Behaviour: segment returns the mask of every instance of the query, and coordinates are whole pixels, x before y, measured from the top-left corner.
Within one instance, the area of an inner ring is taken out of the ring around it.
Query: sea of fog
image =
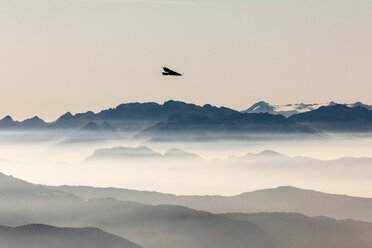
[[[152,143],[141,140],[126,139],[109,141],[68,144],[61,142],[65,134],[54,133],[22,132],[0,132],[0,172],[38,184],[59,185],[85,185],[101,187],[116,187],[178,194],[195,195],[215,194],[222,195],[233,195],[249,191],[288,185],[327,192],[372,197],[372,166],[365,162],[359,164],[358,160],[329,164],[303,163],[299,160],[289,165],[287,160],[278,161],[277,157],[265,158],[265,162],[252,160],[247,164],[237,164],[232,162],[233,157],[243,156],[249,153],[255,154],[266,150],[270,150],[286,155],[290,158],[301,157],[307,157],[320,160],[331,160],[347,157],[359,158],[364,157],[372,157],[372,135],[358,134],[331,134],[327,138],[309,139],[307,137],[291,139],[251,139],[235,141],[181,142],[158,142]],[[147,159],[131,159],[119,161],[104,160],[92,163],[84,161],[97,149],[117,147],[115,146],[133,147],[146,146],[155,151],[164,154],[168,149],[177,148],[187,152],[194,153],[201,157],[204,161],[194,161],[180,159],[171,161]]]

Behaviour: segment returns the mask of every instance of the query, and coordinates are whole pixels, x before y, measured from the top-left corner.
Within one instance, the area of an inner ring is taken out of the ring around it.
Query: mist
[[[37,184],[56,185],[86,185],[98,187],[114,187],[154,191],[184,195],[234,195],[249,191],[286,185],[312,189],[332,193],[340,193],[368,197],[372,196],[370,189],[372,185],[369,179],[372,174],[372,161],[361,157],[371,158],[372,136],[364,134],[327,134],[326,136],[311,138],[305,135],[287,136],[280,134],[253,136],[247,139],[174,142],[154,142],[136,138],[135,133],[125,133],[114,139],[92,139],[81,142],[65,142],[73,133],[67,131],[49,132],[42,131],[12,132],[2,131],[0,147],[0,171]],[[124,153],[117,157],[111,155],[95,158],[95,151],[105,149],[109,151],[115,147],[133,148],[137,153],[131,155]],[[153,154],[148,157],[135,150],[142,146],[147,147]],[[178,149],[183,153],[170,157],[165,155],[170,149]],[[192,159],[184,157],[185,153],[195,155]],[[279,154],[264,154],[268,149]],[[346,157],[354,158],[353,160],[341,159]],[[88,132],[87,137],[93,138]],[[244,158],[248,154],[252,155]]]

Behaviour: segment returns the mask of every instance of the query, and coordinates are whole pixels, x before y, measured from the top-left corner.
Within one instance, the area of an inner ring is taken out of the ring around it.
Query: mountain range
[[[290,119],[295,121],[295,122],[304,124],[320,130],[333,131],[344,131],[348,132],[353,131],[359,132],[368,131],[372,131],[372,111],[366,108],[359,106],[351,108],[344,105],[334,105],[327,107],[321,107],[317,109],[312,111],[294,115],[288,118]]]
[[[29,224],[24,226],[10,227],[0,226],[0,246],[5,248],[100,248],[104,247],[109,248],[141,248],[141,246],[112,234],[109,234],[96,228],[63,228],[39,224]]]
[[[163,204],[181,205],[195,209],[215,213],[238,212],[244,213],[273,212],[301,213],[310,216],[327,216],[339,219],[352,219],[372,222],[372,198],[353,197],[344,195],[329,194],[310,190],[305,190],[289,186],[284,186],[271,189],[261,190],[244,193],[234,196],[221,196],[217,195],[205,196],[186,196],[160,193],[156,192],[140,191],[115,188],[98,188],[83,186],[60,186],[58,187],[52,187],[52,189],[82,197],[86,199],[107,197],[111,197],[119,200],[139,202],[145,204],[152,204],[156,205]]]
[[[258,153],[247,153],[244,155],[231,155],[224,158],[216,158],[210,157],[206,159],[197,154],[178,149],[171,149],[162,153],[152,149],[147,146],[130,147],[118,146],[120,147],[104,148],[97,149],[93,152],[80,163],[75,163],[76,168],[82,171],[94,168],[104,168],[119,169],[131,171],[145,170],[146,175],[151,176],[158,172],[162,175],[155,178],[159,183],[167,178],[178,178],[186,183],[190,180],[194,180],[194,185],[213,185],[215,181],[224,180],[234,186],[237,181],[242,187],[245,180],[249,186],[249,180],[255,180],[255,176],[261,178],[274,178],[269,185],[273,186],[287,184],[314,185],[314,180],[319,186],[324,186],[328,188],[333,182],[338,182],[340,178],[344,179],[343,184],[338,187],[339,190],[349,190],[349,186],[361,185],[369,185],[369,178],[372,173],[372,158],[368,157],[341,157],[327,160],[301,156],[290,156],[270,150],[265,150]],[[209,183],[202,183],[207,178],[211,180]],[[182,168],[182,173],[177,170]],[[202,210],[213,211],[210,209],[204,209]],[[226,179],[224,175],[230,175]],[[194,208],[192,204],[187,206]],[[156,147],[158,144],[151,144]],[[223,206],[216,203],[216,206]],[[145,178],[144,174],[140,174]]]
[[[74,142],[84,136],[88,136],[92,133],[98,134],[95,139],[114,139],[120,137],[120,133],[132,133],[135,137],[153,140],[172,139],[182,139],[231,138],[244,137],[244,134],[265,134],[269,133],[280,134],[318,134],[324,131],[337,132],[372,132],[372,107],[361,103],[349,104],[301,104],[286,106],[288,110],[283,107],[273,106],[265,102],[257,103],[247,110],[240,112],[229,108],[212,106],[208,104],[203,106],[177,101],[168,101],[163,104],[151,103],[134,103],[122,104],[116,107],[96,113],[90,111],[73,115],[68,112],[52,122],[47,123],[36,116],[21,122],[14,121],[9,115],[0,120],[0,130],[70,130],[69,136],[65,142]]]
[[[351,247],[368,248],[372,242],[372,223],[350,220],[337,220],[327,217],[308,217],[299,213],[228,213],[214,214],[177,205],[153,205],[134,202],[130,195],[117,194],[113,199],[112,191],[125,192],[125,190],[88,188],[92,193],[92,197],[86,198],[75,194],[83,194],[81,188],[71,187],[51,187],[32,184],[0,173],[0,182],[3,187],[0,188],[0,223],[4,226],[0,228],[0,242],[8,242],[6,247],[24,248],[24,243],[29,242],[31,248],[36,241],[42,244],[39,248],[48,241],[57,247],[87,247],[90,243],[92,248],[104,243],[101,247],[117,247],[115,244],[122,244],[118,247],[137,247],[133,242],[149,248],[193,247],[210,248],[223,248],[227,247],[238,248],[314,248],[347,248]],[[320,199],[319,203],[323,208],[341,212],[340,201],[334,201],[340,196],[283,187],[254,193],[256,196],[250,199],[245,198],[245,205],[260,204],[262,212],[267,210],[266,206],[281,202],[283,206],[295,205],[295,200],[308,209],[315,205],[313,199]],[[350,204],[348,211],[362,212],[370,210],[371,199],[342,196],[343,201]],[[195,202],[209,201],[213,204],[223,204],[224,196],[193,196]],[[160,193],[144,192],[149,200]],[[100,231],[96,228],[129,240],[124,240]],[[68,226],[80,229],[58,228],[52,226]],[[226,198],[226,202],[235,202],[234,198]],[[48,225],[35,224],[23,226],[28,223],[43,223]],[[132,194],[144,194],[133,190]],[[181,197],[171,195],[169,199]],[[90,226],[95,228],[81,228],[83,226]],[[15,228],[10,228],[5,226],[20,226]],[[236,197],[244,198],[244,194]],[[292,196],[294,201],[288,201]],[[230,208],[232,212],[236,209]]]

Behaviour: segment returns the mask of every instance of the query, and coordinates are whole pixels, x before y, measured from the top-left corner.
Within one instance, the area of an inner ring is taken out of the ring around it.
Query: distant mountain
[[[247,138],[243,135],[255,133],[260,134],[270,133],[283,134],[317,134],[321,131],[371,131],[370,122],[370,114],[372,107],[359,102],[352,104],[340,105],[333,102],[326,104],[303,104],[271,105],[262,101],[257,103],[242,113],[235,110],[223,107],[217,107],[207,104],[203,106],[172,100],[162,104],[152,103],[128,103],[96,113],[90,111],[73,115],[69,112],[65,113],[56,120],[48,123],[36,116],[21,122],[14,121],[9,115],[0,120],[0,129],[25,130],[29,129],[36,130],[58,130],[83,131],[91,133],[106,132],[105,135],[118,136],[119,132],[124,133],[129,137],[148,139],[155,141],[161,140],[182,139],[198,140],[220,138]],[[66,143],[79,143],[79,133],[68,134],[76,137],[67,137]],[[332,120],[341,120],[340,124],[333,121],[332,125],[328,122]],[[101,135],[100,140],[105,138]],[[345,109],[340,111],[341,107]]]
[[[234,157],[237,159],[241,159],[239,160],[245,159],[243,160],[255,158],[268,159],[277,158],[275,159],[281,158],[285,158],[285,159],[289,158],[289,157],[283,154],[279,153],[275,151],[269,150],[265,150],[259,153],[248,153],[244,156],[240,157]]]
[[[178,149],[173,149],[169,150],[164,154],[159,153],[154,151],[146,146],[132,147],[125,147],[119,146],[121,147],[116,147],[104,149],[96,149],[92,155],[85,159],[85,162],[92,162],[96,161],[98,162],[104,160],[115,160],[119,162],[127,160],[144,160],[151,159],[154,161],[169,159],[195,160],[203,160],[195,154],[186,152]]]
[[[293,157],[269,150],[258,153],[250,153],[240,156],[231,156],[225,159],[215,159],[209,160],[195,159],[191,162],[182,158],[169,161],[165,155],[157,154],[149,159],[140,164],[141,154],[136,154],[138,160],[130,162],[131,157],[125,155],[118,157],[116,161],[128,167],[132,165],[137,169],[141,164],[158,171],[171,166],[175,168],[175,161],[184,166],[184,176],[189,172],[193,175],[201,175],[212,180],[220,176],[228,175],[231,180],[256,180],[255,175],[260,179],[265,178],[272,178],[272,185],[294,184],[303,185],[318,183],[319,187],[329,187],[330,182],[337,181],[341,178],[354,178],[349,182],[345,180],[343,185],[338,187],[349,191],[348,186],[354,187],[369,183],[369,177],[372,173],[372,158],[364,157],[346,157],[330,160],[322,160],[299,156]],[[121,189],[112,189],[81,187],[65,187],[55,189],[57,190],[71,193],[85,198],[102,197],[111,197],[127,201],[133,201],[148,204],[170,204],[181,205],[200,210],[217,213],[226,212],[256,212],[263,211],[274,212],[278,211],[297,212],[312,216],[324,215],[336,218],[349,218],[372,221],[372,200],[361,198],[340,197],[324,194],[324,200],[319,200],[319,196],[316,192],[297,189],[292,187],[283,187],[275,189],[271,195],[268,190],[256,199],[251,193],[245,195],[246,197],[235,196],[231,197],[211,196],[178,196],[170,194],[164,194]],[[87,160],[86,162],[97,162],[109,167],[112,159],[116,156],[110,155],[110,151],[98,159]],[[169,173],[169,178],[177,177],[177,173]],[[337,206],[331,203],[337,201]],[[306,197],[300,199],[301,194]]]
[[[87,132],[95,132],[108,133],[117,132],[117,130],[110,124],[106,121],[105,121],[100,125],[92,121],[90,122],[80,129],[80,131]]]
[[[294,115],[288,118],[299,123],[305,124],[320,129],[330,131],[372,131],[372,111],[360,106],[355,107],[351,108],[344,105],[337,104],[332,106],[320,107],[319,109],[304,113]]]
[[[34,117],[29,119],[23,120],[25,121],[20,122],[19,126],[22,128],[27,129],[35,129],[42,128],[46,127],[47,123],[41,119],[37,116]]]
[[[52,226],[37,224],[30,224],[25,226],[13,227],[8,227],[0,226],[0,246],[6,248],[103,248],[101,247],[110,248],[140,248],[141,246],[119,237],[102,231],[96,228],[61,228]]]
[[[275,107],[264,101],[261,101],[256,103],[246,110],[240,112],[245,113],[262,113],[277,114],[276,110],[275,112]]]
[[[328,173],[337,176],[345,176],[351,173],[355,176],[363,176],[372,172],[372,158],[368,157],[343,157],[336,159],[324,160],[301,156],[292,157],[270,150],[266,150],[260,153],[248,153],[242,156],[231,156],[227,159],[215,159],[209,162],[213,165],[223,164],[232,167],[249,170],[254,169],[261,169],[263,170],[268,169],[286,172],[302,172],[306,174],[312,173],[313,177],[317,173],[321,174]]]
[[[242,113],[263,113],[276,114],[280,114],[284,116],[289,117],[295,114],[303,113],[315,110],[321,107],[326,106],[333,106],[338,104],[334,102],[324,103],[316,103],[310,104],[298,103],[294,104],[276,105],[272,105],[264,101],[261,101],[256,103],[246,110],[242,111]],[[367,105],[360,102],[357,102],[352,104],[341,104],[350,108],[363,107],[367,109],[372,110],[372,105]]]
[[[92,155],[86,159],[86,161],[103,160],[115,160],[136,159],[161,158],[162,154],[156,152],[145,146],[142,146],[138,147],[116,147],[104,149],[98,149],[94,151],[93,155]]]
[[[93,123],[103,123],[102,128],[111,129],[109,130],[118,129],[124,131],[139,131],[156,123],[167,119],[174,114],[192,114],[204,116],[221,115],[228,115],[234,113],[238,113],[238,111],[223,107],[217,107],[207,104],[203,106],[177,101],[170,100],[160,104],[152,102],[142,103],[133,103],[119,104],[116,108],[112,108],[95,113],[91,111],[80,113],[74,115],[69,112],[65,113],[56,120],[50,123],[46,123],[37,117],[20,122],[14,120],[9,116],[7,116],[0,121],[0,128],[17,128],[15,127],[27,128],[31,126],[35,128],[64,129],[81,129],[88,125],[92,127]]]
[[[371,110],[372,110],[372,105],[367,105],[360,102],[356,102],[356,103],[351,104],[347,104],[345,105],[351,108],[360,107],[361,107]]]
[[[95,142],[120,139],[121,135],[111,124],[106,121],[99,125],[95,122],[91,121],[81,128],[76,131],[71,133],[67,132],[66,137],[63,141],[57,144],[77,144]]]
[[[82,118],[78,118],[73,115],[69,112],[67,112],[61,116],[55,121],[51,123],[50,123],[49,127],[57,129],[74,129],[81,128],[85,125],[86,125],[93,120],[94,120],[94,113],[92,112],[87,112]]]
[[[81,131],[94,132],[96,132],[101,131],[100,127],[94,122],[90,122],[82,128],[81,127]]]
[[[100,129],[101,131],[108,132],[117,132],[117,129],[110,124],[109,122],[105,121],[101,124]]]
[[[183,161],[196,160],[204,160],[196,154],[195,153],[191,153],[183,151],[179,149],[171,149],[167,151],[166,152],[163,156],[169,159],[182,159]]]
[[[317,109],[322,106],[328,106],[329,104],[330,103],[320,104],[306,104],[302,103],[296,104],[276,105],[272,105],[264,101],[261,101],[256,103],[246,110],[242,111],[244,113],[260,113],[279,114],[288,117],[295,114],[311,111]]]
[[[235,110],[223,107],[217,107],[207,104],[203,106],[177,101],[170,100],[165,102],[161,105],[156,103],[134,103],[122,104],[113,109],[104,110],[97,114],[98,118],[107,120],[114,119],[126,119],[139,120],[143,119],[150,120],[166,120],[171,116],[175,114],[193,114],[206,116],[221,115],[227,115],[238,112]]]
[[[0,128],[3,129],[15,128],[16,127],[19,125],[19,122],[13,120],[11,116],[8,115],[6,116],[2,119],[0,121]]]
[[[130,103],[118,105],[117,107],[104,110],[96,114],[90,111],[85,113],[81,113],[74,115],[67,113],[50,125],[55,128],[77,128],[87,124],[90,122],[95,120],[100,121],[107,121],[113,124],[114,127],[124,130],[129,128],[135,130],[141,127],[143,128],[156,122],[168,119],[172,114],[196,114],[206,116],[217,114],[226,115],[238,112],[228,108],[220,107],[220,108],[209,105],[200,106],[183,102],[170,100],[161,105],[153,102],[141,103]]]
[[[161,140],[170,140],[174,139],[179,140],[188,140],[186,139],[198,140],[218,138],[246,138],[244,134],[287,134],[291,133],[310,134],[316,133],[316,131],[310,127],[299,124],[280,115],[273,115],[265,113],[253,114],[233,113],[235,114],[221,116],[219,115],[210,116],[190,115],[173,115],[168,120],[159,123],[141,132],[137,137],[143,137],[150,138],[154,141]]]
[[[317,111],[325,108],[330,110],[325,114],[329,118],[336,117],[342,119],[350,113],[342,112],[338,111],[339,106],[350,109],[354,112],[361,112],[360,109],[367,109],[372,107],[358,102],[358,103],[347,105],[339,105],[333,102],[326,104],[298,104],[282,106],[272,106],[265,102],[259,102],[246,111],[244,111],[252,114],[245,114],[228,108],[220,107],[220,108],[209,105],[199,106],[183,102],[175,101],[168,101],[161,105],[156,103],[134,103],[122,104],[112,109],[104,110],[96,114],[91,111],[84,113],[74,115],[67,113],[54,122],[48,125],[49,127],[60,128],[78,128],[89,129],[93,131],[99,130],[93,123],[102,123],[107,130],[111,130],[142,131],[136,138],[150,138],[153,140],[172,139],[173,135],[172,133],[176,133],[176,139],[183,138],[209,138],[215,134],[224,136],[236,133],[311,133],[316,133],[312,125],[315,121],[311,120],[302,125],[304,119],[299,117],[308,113],[316,113]],[[353,127],[349,129],[357,129],[363,131],[370,131],[366,127],[363,122],[355,122]],[[333,129],[314,124],[315,128],[328,131]],[[281,117],[279,114],[292,117],[288,118]],[[349,131],[346,125],[342,130]]]

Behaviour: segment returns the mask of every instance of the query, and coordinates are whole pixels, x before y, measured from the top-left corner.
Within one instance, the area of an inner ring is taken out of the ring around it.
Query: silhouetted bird
[[[162,75],[173,76],[181,76],[183,75],[179,73],[169,69],[170,68],[164,67],[163,68],[164,72],[163,70]]]

